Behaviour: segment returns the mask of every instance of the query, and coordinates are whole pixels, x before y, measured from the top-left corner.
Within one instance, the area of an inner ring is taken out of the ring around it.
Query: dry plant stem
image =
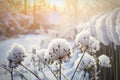
[[[56,78],[56,80],[58,80],[57,76],[54,73],[50,67],[46,62],[43,63],[48,67],[49,70],[51,71],[55,78]],[[39,59],[41,58],[36,54],[39,57]],[[39,63],[40,63],[40,60],[39,60]],[[39,64],[39,65],[41,65]]]
[[[80,63],[81,63],[83,57],[85,53],[84,51],[83,54],[78,63],[76,68],[75,69],[75,70],[72,76],[71,80],[73,80],[73,79],[78,68]]]
[[[22,66],[31,73],[39,80],[41,80],[38,75],[37,75],[33,72],[27,68],[27,67],[22,64],[19,64]]]
[[[66,80],[70,80],[65,74],[61,72],[61,73]]]
[[[60,73],[59,76],[59,80],[61,80],[61,58],[60,60],[60,71],[59,69]]]
[[[53,74],[56,79],[57,80],[58,80],[57,76],[55,74],[47,63],[46,62],[45,66],[46,64],[49,69]]]
[[[85,80],[86,74],[86,70],[84,73],[84,80]]]
[[[11,76],[11,80],[13,80],[13,68],[11,68],[11,73],[10,71]]]
[[[13,71],[18,73],[23,77],[20,79],[24,80],[28,80],[23,74],[18,71],[15,70]]]
[[[0,64],[0,67],[4,69],[9,72],[12,72],[10,70],[5,67],[2,67]]]
[[[13,80],[13,68],[10,69],[12,70],[10,70],[5,67],[2,67],[0,64],[0,67],[8,71],[9,73],[10,71],[11,79],[12,80]]]
[[[95,77],[96,76],[102,71],[100,70],[89,80],[93,80]]]

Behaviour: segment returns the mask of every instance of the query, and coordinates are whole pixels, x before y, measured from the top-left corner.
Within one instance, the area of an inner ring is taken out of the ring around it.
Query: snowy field
[[[39,35],[29,34],[27,35],[20,35],[19,38],[11,38],[7,40],[0,41],[0,52],[1,56],[4,56],[0,58],[0,63],[4,63],[6,60],[7,52],[10,48],[13,43],[18,43],[22,45],[28,50],[31,48],[33,47],[31,46],[35,46],[39,48],[40,48],[42,47],[40,46],[42,41],[45,40],[47,41],[45,42],[49,43],[49,42],[52,38],[48,36],[44,35]],[[47,48],[47,45],[49,44],[44,44],[46,45],[42,46],[43,48]]]

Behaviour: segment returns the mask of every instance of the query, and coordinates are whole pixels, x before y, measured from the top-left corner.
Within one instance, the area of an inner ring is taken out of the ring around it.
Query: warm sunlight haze
[[[0,0],[0,80],[120,80],[120,0]]]

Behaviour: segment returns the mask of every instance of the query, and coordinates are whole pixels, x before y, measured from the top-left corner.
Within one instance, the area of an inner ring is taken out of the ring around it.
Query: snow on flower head
[[[89,39],[90,33],[87,31],[84,30],[78,34],[77,35],[75,40],[77,47],[78,45],[80,49],[81,47],[81,49],[86,46],[87,47],[89,43]]]
[[[66,60],[66,58],[70,57],[71,52],[72,54],[72,49],[69,43],[69,42],[64,39],[56,39],[52,40],[48,47],[48,52],[54,60],[59,60],[57,59]]]
[[[76,65],[73,67],[77,68],[76,67],[80,59],[82,58],[81,63],[80,61],[79,68],[77,69],[82,70],[87,69],[91,67],[92,65],[96,64],[94,57],[90,55],[86,52],[84,53],[82,53],[80,54],[78,59],[76,60],[74,65]],[[83,59],[82,57],[83,55]]]
[[[39,58],[42,63],[44,62],[44,57],[47,51],[47,49],[40,49],[42,50],[38,50],[37,53],[37,54]]]
[[[17,43],[14,43],[11,47],[11,48],[8,52],[8,56],[7,58],[11,64],[12,62],[18,64],[19,62],[20,64],[22,60],[23,62],[25,55],[25,48],[21,45]]]
[[[102,55],[98,57],[99,63],[100,66],[105,67],[111,67],[110,61],[109,57],[103,54],[104,55]]]
[[[90,36],[89,41],[89,46],[90,52],[96,53],[100,48],[100,42],[94,38],[95,37]]]
[[[38,49],[36,45],[32,45],[30,48],[30,53],[36,54],[37,49]]]
[[[47,50],[46,53],[44,56],[44,63],[51,64],[53,63],[52,54],[51,56]]]

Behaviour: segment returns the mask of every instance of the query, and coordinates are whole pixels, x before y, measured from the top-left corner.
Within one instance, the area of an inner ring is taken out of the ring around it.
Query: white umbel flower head
[[[89,42],[89,48],[90,52],[95,53],[100,49],[100,41],[99,41],[93,37],[91,36],[90,35]]]
[[[16,64],[20,63],[24,60],[25,54],[25,48],[21,45],[17,43],[14,43],[11,47],[11,48],[8,52],[8,57],[7,58],[10,63],[15,63]]]
[[[51,42],[48,46],[48,54],[50,54],[53,60],[61,60],[59,59],[64,60],[65,60],[69,58],[71,53],[72,53],[72,48],[69,42],[64,39],[55,39],[51,41]]]
[[[90,33],[88,31],[84,30],[83,31],[76,35],[76,37],[75,41],[77,46],[82,49],[83,52],[89,44],[89,39]]]
[[[47,51],[47,49],[41,49],[37,51],[37,54],[39,58],[41,63],[44,63],[45,57],[45,55]]]
[[[110,61],[109,57],[103,54],[104,55],[102,55],[98,57],[99,63],[100,66],[105,67],[111,67]]]
[[[91,66],[96,64],[94,57],[90,55],[86,52],[84,53],[82,53],[80,54],[78,59],[76,60],[74,65],[76,65],[73,67],[77,68],[76,67],[80,59],[82,58],[82,59],[79,65],[78,69],[81,70],[87,69],[91,67]],[[83,55],[83,59],[82,57]]]

